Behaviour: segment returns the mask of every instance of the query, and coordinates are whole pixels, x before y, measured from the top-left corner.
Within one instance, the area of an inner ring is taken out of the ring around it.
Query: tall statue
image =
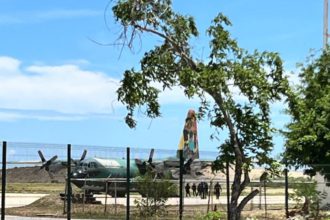
[[[198,144],[197,127],[197,121],[196,114],[194,110],[190,109],[188,112],[183,130],[183,133],[180,140],[179,146],[179,150],[183,150],[183,156],[185,160],[189,160],[191,161],[199,158],[199,148]]]

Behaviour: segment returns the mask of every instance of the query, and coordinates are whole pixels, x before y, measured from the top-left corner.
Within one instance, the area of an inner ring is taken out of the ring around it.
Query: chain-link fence
[[[156,217],[163,219],[203,219],[208,215],[220,215],[222,220],[227,218],[228,202],[231,203],[234,172],[233,168],[229,168],[227,173],[213,173],[211,167],[212,163],[217,157],[217,152],[200,152],[200,159],[196,159],[187,167],[187,161],[180,160],[178,152],[174,150],[144,149],[130,147],[108,147],[49,144],[3,142],[1,154],[2,161],[1,184],[2,189],[1,200],[1,216],[4,220],[6,215],[45,216],[70,218],[101,219],[136,219]],[[324,192],[328,189],[320,175],[317,182],[304,178],[303,171],[291,171],[279,177],[260,180],[260,176],[265,172],[263,168],[257,167],[249,172],[250,182],[240,194],[239,204],[245,197],[259,191],[247,203],[242,212],[243,217],[257,217],[261,219],[286,219],[288,214],[305,213],[307,204],[310,213],[313,207],[318,189],[320,201],[317,208],[327,207],[327,198]]]

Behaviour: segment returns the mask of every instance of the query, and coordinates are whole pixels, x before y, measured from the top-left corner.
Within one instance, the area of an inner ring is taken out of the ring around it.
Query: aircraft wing
[[[164,160],[163,163],[165,168],[179,168],[180,166],[180,161],[176,159],[166,159],[168,160]],[[193,166],[198,166],[202,168],[204,168],[208,166],[211,166],[213,161],[209,161],[196,159],[191,162]]]
[[[171,160],[173,159],[167,159],[169,160],[164,160],[163,162],[165,167],[167,168],[174,167],[172,168],[180,167],[180,161],[175,159]]]
[[[71,178],[71,180],[81,181],[96,182],[112,182],[110,181],[117,182],[126,182],[126,178],[114,178],[108,177],[110,178]]]

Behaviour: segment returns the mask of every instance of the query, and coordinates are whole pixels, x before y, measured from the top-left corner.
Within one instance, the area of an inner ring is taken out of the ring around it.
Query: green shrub
[[[161,216],[166,214],[166,207],[165,205],[169,197],[170,197],[176,194],[176,185],[172,183],[167,179],[155,180],[152,173],[148,172],[144,175],[136,178],[136,185],[137,189],[143,197],[142,199],[136,199],[134,202],[139,211],[138,214],[142,217],[157,216]]]
[[[301,210],[302,214],[305,215],[310,215],[314,217],[317,220],[319,216],[320,202],[327,196],[327,192],[321,192],[317,191],[317,183],[316,181],[311,179],[312,178],[305,178],[301,177],[299,178],[293,178],[291,179],[293,187],[293,193],[289,194],[289,197],[297,202],[297,204],[303,203]]]
[[[211,211],[213,212],[208,212],[206,216],[203,217],[203,220],[220,220],[224,216],[222,212],[218,211]]]

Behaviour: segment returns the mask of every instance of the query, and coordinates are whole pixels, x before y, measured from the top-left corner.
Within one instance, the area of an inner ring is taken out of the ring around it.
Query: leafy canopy
[[[252,161],[256,161],[260,164],[270,164],[274,161],[268,156],[273,147],[272,138],[273,130],[270,119],[270,103],[281,100],[283,96],[290,94],[289,84],[283,72],[282,61],[277,53],[269,52],[250,52],[240,48],[227,29],[231,24],[228,18],[220,13],[214,18],[206,32],[209,42],[209,56],[204,60],[200,60],[193,56],[191,40],[200,34],[192,16],[185,16],[172,11],[171,0],[119,0],[112,9],[117,22],[121,24],[123,28],[121,39],[128,47],[133,47],[135,39],[144,33],[148,33],[159,38],[161,42],[143,55],[138,69],[126,70],[118,91],[118,99],[127,107],[126,123],[131,127],[136,127],[135,114],[137,110],[143,109],[148,117],[155,118],[161,115],[159,99],[159,94],[162,90],[180,87],[188,98],[198,98],[200,102],[199,117],[208,119],[216,131],[212,136],[218,138],[219,131],[225,129],[228,133],[228,137],[221,143],[219,161],[215,169],[220,169],[224,159],[230,159],[235,166],[235,175],[232,188],[231,219],[239,219],[241,211],[248,201],[257,194],[259,190],[254,190],[238,204],[238,198],[250,180],[248,172]],[[163,88],[156,88],[155,83],[160,84]]]
[[[161,90],[155,87],[155,82],[161,83],[163,89],[170,89],[176,86],[180,86],[188,98],[199,97],[201,105],[199,111],[199,117],[208,116],[212,126],[222,129],[230,126],[233,132],[226,143],[232,143],[232,139],[238,137],[241,147],[253,154],[258,154],[259,159],[266,163],[267,155],[272,146],[271,134],[273,130],[270,125],[270,110],[269,103],[281,99],[281,94],[286,94],[289,85],[283,74],[282,62],[277,53],[255,51],[251,53],[239,47],[236,40],[232,39],[229,32],[226,28],[232,24],[221,12],[213,21],[207,32],[210,39],[210,54],[206,60],[200,61],[192,56],[190,39],[199,35],[193,17],[180,15],[172,11],[170,0],[150,1],[127,0],[118,2],[113,8],[114,15],[124,28],[122,36],[126,36],[127,44],[130,45],[136,36],[145,32],[153,33],[164,41],[146,53],[141,60],[139,70],[132,69],[125,71],[121,86],[118,91],[118,100],[125,104],[128,110],[126,121],[130,127],[136,127],[134,116],[136,109],[144,108],[147,116],[154,118],[161,115],[158,97]]]
[[[326,179],[330,180],[330,112],[330,50],[325,50],[319,57],[311,56],[306,65],[301,65],[300,74],[300,78],[303,84],[296,90],[295,104],[288,109],[293,118],[292,122],[287,126],[288,130],[285,134],[287,138],[286,145],[286,158],[289,163],[298,167],[306,165],[310,167],[309,174],[315,174],[315,172],[320,172]]]

